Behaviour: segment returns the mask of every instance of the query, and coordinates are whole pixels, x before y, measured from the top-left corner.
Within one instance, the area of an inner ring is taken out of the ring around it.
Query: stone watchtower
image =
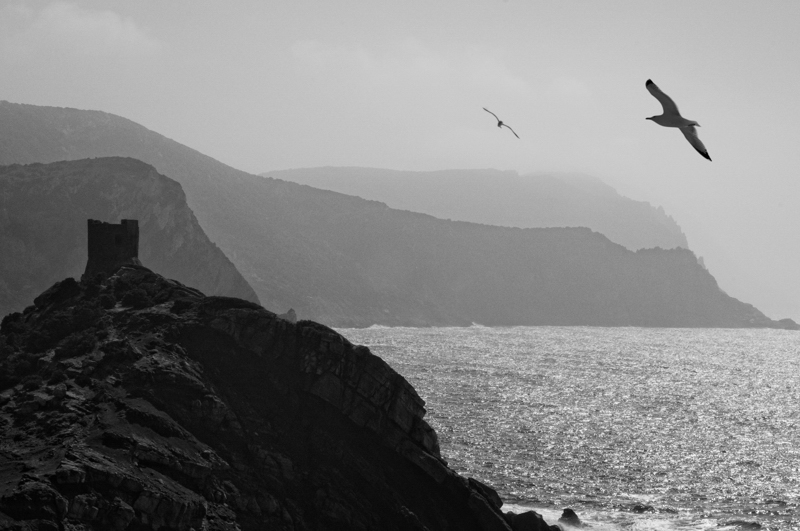
[[[126,264],[141,265],[138,256],[139,233],[138,220],[131,220],[123,219],[120,224],[116,224],[88,219],[88,260],[82,280],[90,279],[99,273],[110,275],[120,266]]]

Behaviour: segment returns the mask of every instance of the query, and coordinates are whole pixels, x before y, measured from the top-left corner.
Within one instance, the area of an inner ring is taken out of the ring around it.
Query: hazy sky
[[[217,2],[189,0],[85,1],[67,2],[0,0],[0,98],[13,102],[95,109],[121,115],[237,168],[256,173],[279,169],[328,165],[366,166],[413,170],[491,168],[530,171],[581,171],[600,177],[627,196],[663,206],[683,228],[691,245],[727,293],[755,305],[771,317],[800,319],[800,187],[800,3],[796,1],[519,1],[249,1]],[[676,101],[683,115],[702,124],[698,131],[714,162],[705,161],[678,132],[644,120],[662,110],[643,85],[649,77]],[[497,128],[483,106],[495,112],[521,136]]]

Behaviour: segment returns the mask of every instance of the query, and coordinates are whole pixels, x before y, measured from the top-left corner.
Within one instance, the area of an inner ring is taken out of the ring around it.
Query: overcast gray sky
[[[328,165],[366,166],[413,170],[491,168],[530,171],[580,171],[600,177],[627,196],[663,206],[685,230],[690,244],[727,293],[753,304],[773,318],[800,318],[800,113],[797,96],[800,85],[800,1],[520,1],[250,1],[212,2],[183,0],[81,1],[68,2],[0,0],[0,100],[101,110],[121,115],[237,168],[256,173],[279,169]],[[662,110],[643,85],[649,77],[676,101],[683,115],[702,124],[698,131],[714,162],[704,160],[677,131],[644,120]],[[521,140],[498,128],[481,108],[488,107],[514,128]]]

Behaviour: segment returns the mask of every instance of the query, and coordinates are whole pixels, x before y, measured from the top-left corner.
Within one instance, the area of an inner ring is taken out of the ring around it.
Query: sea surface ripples
[[[512,508],[533,507],[556,520],[562,507],[572,507],[596,527],[662,529],[710,527],[800,529],[800,333],[774,330],[604,328],[578,327],[474,328],[373,328],[339,330],[354,343],[366,345],[410,381],[427,403],[427,418],[439,435],[443,456],[454,470],[493,485]]]

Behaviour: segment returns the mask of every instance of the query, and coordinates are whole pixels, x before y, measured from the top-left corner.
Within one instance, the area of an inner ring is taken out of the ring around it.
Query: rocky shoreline
[[[212,297],[135,265],[126,265],[107,278],[101,275],[80,283],[70,278],[55,284],[23,311],[3,317],[0,339],[0,529],[256,530],[367,529],[402,530],[521,530],[550,528],[536,513],[503,514],[501,499],[491,487],[452,472],[440,455],[437,435],[424,419],[424,403],[410,384],[379,358],[325,326],[309,321],[292,322],[249,302],[235,298]]]

